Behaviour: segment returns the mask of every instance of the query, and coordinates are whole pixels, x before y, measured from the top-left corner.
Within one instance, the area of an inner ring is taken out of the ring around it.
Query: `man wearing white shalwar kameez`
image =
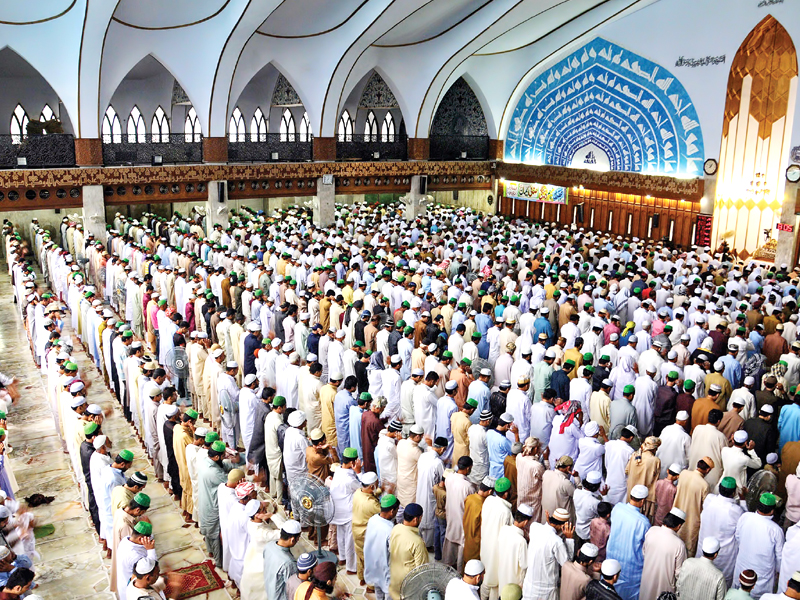
[[[528,553],[528,566],[523,586],[523,600],[558,600],[559,580],[562,565],[569,561],[573,553],[572,527],[568,524],[569,514],[565,509],[558,509],[550,516],[551,521],[547,523],[532,523],[530,529]],[[566,539],[561,538],[562,533]]]
[[[528,545],[525,538],[525,532],[533,516],[533,509],[527,505],[523,504],[518,506],[513,525],[506,525],[501,528],[499,536],[502,541],[502,551],[499,556],[498,571],[499,589],[503,590],[506,585],[513,584],[523,587],[528,565]]]
[[[346,448],[343,452],[341,467],[335,471],[332,478],[325,483],[330,489],[331,498],[334,508],[334,514],[330,524],[336,525],[336,530],[340,561],[345,561],[347,572],[355,572],[357,565],[352,525],[353,499],[354,493],[362,487],[358,477],[361,467],[356,448]]]
[[[441,456],[447,446],[447,438],[439,437],[433,441],[433,446],[428,448],[419,458],[417,465],[417,483],[416,500],[423,508],[423,515],[419,525],[419,533],[428,548],[434,546],[435,514],[436,503],[433,488],[443,479],[444,467]]]
[[[680,411],[676,417],[676,423],[668,426],[663,429],[660,435],[661,444],[657,450],[656,455],[661,461],[661,478],[665,478],[668,467],[672,464],[678,464],[684,469],[688,468],[689,462],[688,458],[692,440],[691,436],[683,429],[689,418],[688,412],[684,411]]]
[[[480,558],[486,569],[485,577],[481,590],[481,600],[499,600],[499,568],[500,554],[504,552],[503,541],[500,537],[500,531],[503,526],[512,524],[513,517],[509,500],[510,494],[510,481],[504,477],[495,481],[495,490],[496,494],[485,499],[481,512],[481,537]]]
[[[760,496],[758,512],[749,512],[742,515],[737,524],[735,537],[739,548],[735,565],[734,576],[737,580],[742,571],[748,569],[754,570],[758,576],[758,580],[751,593],[752,597],[756,599],[767,593],[772,593],[775,584],[775,580],[780,570],[781,553],[784,543],[784,533],[781,527],[772,520],[776,499],[772,493],[765,493]]]
[[[713,563],[725,576],[728,587],[732,586],[738,546],[735,535],[738,521],[745,511],[736,497],[737,488],[733,478],[724,478],[720,483],[720,494],[710,494],[705,497],[700,518],[699,540],[703,540],[708,537],[714,537],[720,544],[719,552]],[[698,544],[697,553],[698,558],[702,556],[702,544]]]

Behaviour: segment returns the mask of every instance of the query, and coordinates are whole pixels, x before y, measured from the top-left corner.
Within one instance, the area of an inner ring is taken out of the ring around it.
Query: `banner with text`
[[[545,184],[505,181],[503,184],[503,195],[508,198],[512,198],[527,201],[560,204],[567,204],[568,195],[567,188]]]

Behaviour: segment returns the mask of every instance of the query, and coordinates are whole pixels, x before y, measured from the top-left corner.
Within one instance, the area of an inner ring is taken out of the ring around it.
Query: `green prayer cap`
[[[443,358],[453,358],[453,354],[451,351],[447,350],[442,353]]]
[[[359,399],[364,400],[371,400],[372,398],[371,394],[368,392],[362,392],[359,397]]]
[[[152,534],[152,523],[145,521],[139,521],[134,527],[134,531],[142,535],[149,536]]]
[[[461,362],[468,366],[471,366],[472,364],[472,363],[471,359],[465,357],[464,359],[463,357]]]
[[[354,342],[354,346],[357,347],[364,347],[364,342],[358,340]]]
[[[594,305],[590,302],[585,302],[584,305],[584,309],[587,309],[593,306]]]
[[[737,485],[736,484],[736,480],[732,477],[728,476],[723,478],[720,482],[720,487],[728,489],[736,489]]]
[[[764,492],[759,498],[759,502],[765,506],[772,507],[776,506],[777,501],[777,497],[773,494],[769,492]]]
[[[84,434],[87,436],[91,435],[99,429],[99,425],[95,422],[88,422],[84,427]]]
[[[78,369],[77,365],[73,362],[67,362],[65,365],[65,370],[71,371],[75,371]]]
[[[199,415],[197,411],[191,408],[187,410],[185,414],[191,418],[192,419],[197,419]]]
[[[575,366],[575,361],[571,359],[567,359],[564,364],[566,365]]]
[[[7,416],[6,412],[0,411],[0,420],[3,420],[7,418]]]
[[[208,443],[212,443],[215,441],[219,440],[219,435],[217,432],[211,431],[206,434],[205,438],[205,442]]]
[[[478,403],[476,399],[472,398],[470,398],[466,400],[466,404],[472,407],[472,408],[476,408],[478,407]]]
[[[471,337],[473,338],[471,339],[481,339],[481,333],[476,331],[475,333],[474,331]]]
[[[684,383],[684,389],[689,390],[690,390],[694,389],[696,384],[693,380],[686,380]]]
[[[781,360],[777,363],[779,364],[783,366],[784,366],[788,367],[788,363],[785,361]]]
[[[380,504],[381,508],[386,509],[393,508],[398,502],[396,497],[392,494],[384,494],[380,500]]]
[[[458,308],[466,308],[466,303],[464,302],[459,302],[457,305]]]
[[[282,396],[277,396],[273,399],[272,403],[273,407],[278,407],[285,406],[286,404],[285,398]]]
[[[350,447],[344,449],[343,453],[343,457],[347,459],[354,460],[358,458],[358,453],[357,449]]]
[[[125,325],[124,321],[118,321],[115,323],[115,327],[121,327]]]
[[[678,373],[675,371],[670,371],[667,376],[668,379],[672,380],[676,380],[678,377]]]
[[[226,448],[225,444],[221,440],[217,440],[212,443],[211,448],[214,451],[220,453],[224,452]]]
[[[623,387],[623,394],[625,395],[635,393],[635,388],[633,385],[629,384]]]
[[[594,367],[590,365],[586,365],[585,367],[584,365],[584,371],[589,373],[594,374]]]
[[[507,491],[511,488],[511,483],[509,479],[504,477],[498,479],[495,483],[495,491],[498,493],[503,493]]]
[[[610,361],[610,356],[608,355],[602,355],[599,360],[601,361],[599,362],[606,362]]]
[[[122,335],[123,338],[129,338],[133,337],[133,332],[129,330],[126,330]]]
[[[260,297],[262,294],[263,296],[263,291],[259,289],[255,291],[254,294],[255,297]]]
[[[134,458],[133,452],[128,449],[124,449],[119,452],[118,457],[123,460],[121,461],[128,462],[132,462]]]
[[[400,319],[397,323],[396,325],[399,331],[406,327],[406,322],[402,319]]]
[[[406,326],[403,330],[403,334],[406,335],[407,335],[413,332],[413,328],[408,326]]]
[[[161,299],[163,300],[159,300],[158,305],[159,306],[163,306],[167,304],[167,300],[165,299]]]
[[[150,507],[151,501],[150,497],[142,492],[140,492],[134,495],[133,500],[138,504],[143,507],[148,508]]]
[[[486,295],[486,291],[482,289],[478,292],[479,297],[480,296],[482,296]]]
[[[593,355],[590,353],[584,353],[582,359],[583,357],[583,361],[588,363],[593,361]]]

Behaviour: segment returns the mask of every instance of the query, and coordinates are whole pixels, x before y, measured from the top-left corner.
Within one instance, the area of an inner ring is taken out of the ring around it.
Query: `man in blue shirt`
[[[729,381],[733,389],[741,387],[743,376],[743,369],[736,357],[739,351],[739,345],[735,343],[728,344],[728,354],[720,358],[720,362],[722,362],[724,366],[723,376]]]
[[[498,479],[504,476],[504,460],[511,452],[512,441],[505,435],[510,432],[514,437],[516,442],[519,442],[519,435],[517,427],[513,422],[514,418],[510,413],[503,413],[500,418],[497,428],[489,430],[486,437],[490,465],[489,472],[489,476],[494,479]]]

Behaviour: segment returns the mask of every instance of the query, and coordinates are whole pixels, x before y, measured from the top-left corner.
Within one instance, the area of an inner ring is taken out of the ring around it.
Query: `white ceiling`
[[[339,114],[356,87],[373,69],[380,73],[396,95],[410,136],[425,137],[439,101],[453,82],[463,75],[483,105],[492,138],[502,138],[504,114],[521,82],[565,46],[584,36],[600,35],[599,27],[659,0],[102,0],[37,0],[0,3],[0,47],[9,46],[46,79],[61,99],[80,137],[98,137],[102,115],[123,80],[148,79],[164,68],[181,84],[195,107],[205,136],[226,136],[229,115],[252,79],[269,63],[284,74],[301,97],[316,135],[333,136]],[[0,77],[12,77],[21,64],[13,57],[5,61],[0,54]]]

